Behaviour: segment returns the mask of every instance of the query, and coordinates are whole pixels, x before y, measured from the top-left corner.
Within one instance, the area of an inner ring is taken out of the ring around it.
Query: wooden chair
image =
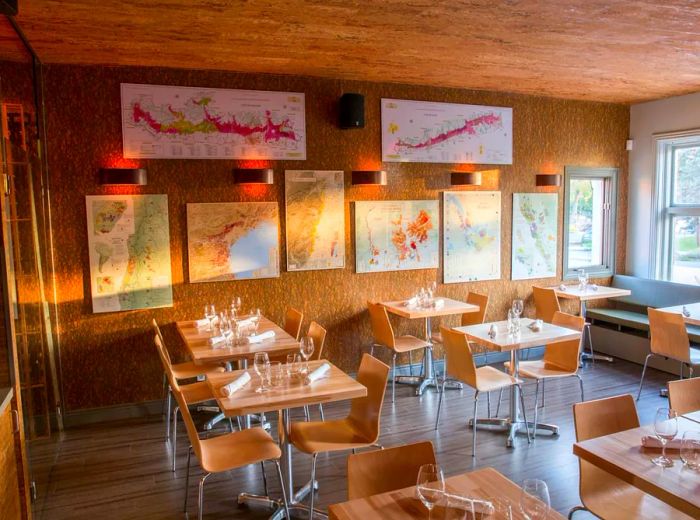
[[[409,363],[412,368],[411,352],[422,349],[426,350],[425,355],[432,355],[430,351],[431,344],[412,335],[395,336],[386,308],[381,303],[368,302],[368,307],[374,340],[370,350],[370,355],[373,355],[375,346],[384,347],[392,351],[392,403],[395,402],[396,364],[396,358],[398,354],[409,353]]]
[[[555,313],[560,311],[560,305],[555,290],[550,288],[544,288],[533,286],[533,294],[536,310],[536,318],[542,320],[547,323],[551,323]]]
[[[379,438],[381,413],[389,370],[388,366],[370,355],[363,354],[356,380],[367,388],[367,397],[352,399],[350,413],[346,418],[321,422],[295,422],[290,425],[289,439],[299,451],[312,455],[311,481],[315,481],[316,463],[318,453],[358,449],[375,446]],[[312,518],[315,492],[311,485],[310,498],[310,519]]]
[[[466,326],[480,324],[484,323],[489,301],[488,295],[484,295],[476,292],[469,292],[467,296],[467,303],[478,306],[480,310],[476,312],[464,313],[461,316],[461,326]],[[471,342],[469,343],[475,356],[480,355],[484,355],[484,363],[488,362],[487,356],[490,351],[487,347]],[[431,334],[431,342],[443,344],[442,333],[438,331]],[[444,355],[443,357],[443,367],[444,365]]]
[[[445,386],[448,380],[456,380],[475,388],[473,420],[473,436],[472,457],[476,456],[477,411],[479,394],[483,392],[489,392],[517,385],[520,387],[521,381],[506,373],[500,371],[488,365],[477,368],[475,364],[470,345],[465,334],[456,331],[442,326],[441,331],[444,342],[444,346],[446,353],[446,376],[443,380],[442,387],[439,398],[435,427],[437,431],[443,399],[445,392]],[[523,415],[525,411],[523,395],[521,389],[520,396]],[[530,435],[528,426],[528,442],[530,442]]]
[[[315,321],[312,321],[309,326],[307,335],[313,339],[314,345],[314,352],[309,360],[320,360],[323,354],[325,339],[327,333],[326,329]],[[324,419],[323,405],[319,403],[319,411],[322,422]],[[308,405],[304,407],[306,419],[309,420],[310,415]]]
[[[637,397],[637,401],[640,398],[643,382],[649,359],[653,356],[659,356],[680,361],[681,379],[683,378],[683,369],[687,365],[689,369],[689,376],[693,378],[693,365],[700,365],[700,352],[691,348],[683,316],[679,313],[670,313],[648,307],[648,312],[650,335],[650,344],[651,352],[646,356]]]
[[[291,307],[286,310],[284,325],[284,330],[293,337],[296,341],[300,341],[300,336],[303,319],[303,313]]]
[[[347,472],[348,500],[367,497],[378,494],[401,489],[415,485],[420,467],[425,464],[436,464],[436,458],[433,445],[429,440],[412,444],[350,455],[347,460]]]
[[[668,394],[670,407],[680,415],[695,411],[700,410],[700,377],[690,379],[671,381],[668,382]]]
[[[579,458],[580,477],[579,482],[580,496],[584,506],[575,506],[569,513],[570,520],[576,511],[586,510],[601,518],[608,520],[625,520],[633,518],[674,519],[690,518],[663,502],[590,463]],[[639,421],[636,410],[634,398],[629,394],[574,404],[573,408],[576,438],[579,442],[639,427]]]

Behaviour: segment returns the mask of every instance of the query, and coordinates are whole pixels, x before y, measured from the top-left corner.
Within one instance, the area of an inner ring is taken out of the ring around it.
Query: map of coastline
[[[558,196],[554,194],[513,194],[513,237],[512,276],[513,280],[551,277],[556,276],[557,249],[557,218]]]

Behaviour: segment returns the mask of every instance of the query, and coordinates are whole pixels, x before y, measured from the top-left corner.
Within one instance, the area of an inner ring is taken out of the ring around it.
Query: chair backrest
[[[400,489],[415,485],[420,467],[424,464],[436,464],[436,458],[433,446],[430,440],[407,445],[389,448],[382,450],[370,451],[348,456],[347,462],[348,500],[356,499]]]
[[[381,412],[389,373],[389,366],[365,352],[362,358],[356,380],[367,388],[367,397],[352,399],[349,419],[357,428],[365,434],[369,443],[375,443],[379,437]]]
[[[700,377],[691,378],[691,379],[668,381],[668,394],[670,407],[679,414],[684,414],[695,411],[700,410]]]
[[[388,313],[385,307],[379,303],[369,302],[367,303],[370,316],[372,330],[375,343],[394,349],[395,344],[394,333],[389,318]]]
[[[155,334],[154,339],[155,344],[165,372],[166,376],[171,377],[171,368],[172,364],[167,350],[164,344],[161,335]]]
[[[477,388],[477,378],[476,367],[469,343],[465,334],[461,333],[449,328],[442,326],[441,331],[446,361],[446,365],[445,369],[447,376],[456,380],[464,382],[474,388]]]
[[[316,360],[321,359],[323,352],[325,342],[325,338],[327,333],[326,329],[313,320],[309,326],[308,332],[308,336],[312,338],[314,343],[314,352],[311,359]]]
[[[479,306],[479,311],[477,312],[463,313],[461,319],[461,325],[464,326],[479,324],[484,322],[489,300],[488,295],[473,292],[469,292],[467,298],[467,303]]]
[[[533,294],[536,310],[536,318],[541,319],[547,323],[551,323],[555,313],[560,310],[559,302],[554,289],[548,288],[544,288],[533,286]]]
[[[303,313],[295,309],[290,307],[286,311],[284,323],[284,330],[299,342],[300,335],[303,319]]]
[[[561,342],[545,346],[544,359],[545,366],[552,365],[558,369],[576,373],[579,366],[579,359],[582,337],[565,342]],[[585,321],[583,317],[569,314],[557,311],[552,318],[552,324],[582,332],[584,327]]]
[[[666,356],[679,361],[690,362],[690,345],[685,323],[682,314],[678,313],[671,313],[658,310],[651,308],[647,309],[648,314],[651,340],[650,343],[651,352],[660,355]]]
[[[170,356],[164,341],[163,336],[159,327],[155,319],[152,319],[152,326],[157,337],[159,338],[162,349],[167,359],[169,365],[173,364],[172,363]]]

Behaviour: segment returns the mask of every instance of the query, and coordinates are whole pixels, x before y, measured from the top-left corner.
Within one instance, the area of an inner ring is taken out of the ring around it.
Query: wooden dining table
[[[416,486],[330,505],[328,511],[329,520],[367,520],[379,518],[386,520],[425,520],[428,512],[416,495]],[[522,489],[516,484],[494,469],[488,467],[446,478],[445,483],[446,493],[480,500],[497,498],[511,506],[512,520],[526,519],[519,506]],[[445,505],[438,504],[430,517],[438,520],[445,518]],[[552,520],[565,518],[556,511],[550,508],[547,518]]]
[[[508,334],[508,325],[506,321],[486,323],[461,327],[454,327],[454,330],[466,334],[469,340],[493,350],[503,352],[510,352],[512,375],[517,378],[519,371],[519,358],[518,351],[544,345],[551,345],[581,338],[581,332],[563,327],[547,323],[543,323],[540,331],[534,331],[528,326],[535,320],[521,318],[521,330],[519,334]],[[524,411],[520,409],[520,388],[516,385],[512,385],[511,389],[509,418],[479,418],[475,426],[470,418],[470,424],[473,428],[479,426],[500,429],[508,433],[506,444],[509,448],[514,446],[515,435],[519,433],[527,433],[526,422]],[[555,435],[559,434],[557,425],[527,421],[527,425],[534,433],[535,429],[548,431]],[[496,330],[496,335],[492,337],[489,333],[493,325]]]
[[[265,392],[256,392],[259,385],[259,378],[253,370],[247,370],[252,380],[229,397],[224,397],[220,388],[242,375],[245,370],[211,374],[207,376],[207,381],[220,409],[228,417],[275,411],[280,411],[279,441],[282,454],[281,463],[283,475],[283,481],[289,502],[290,514],[309,516],[309,508],[301,502],[310,491],[312,485],[317,487],[317,483],[308,482],[298,490],[294,490],[292,447],[289,435],[291,426],[289,409],[363,397],[367,396],[367,388],[328,361],[317,360],[309,362],[309,370],[313,371],[324,363],[330,364],[330,371],[320,379],[308,385],[303,384],[299,379],[293,380],[287,377],[282,385],[271,388]],[[280,500],[243,493],[238,496],[238,504],[259,505],[273,510],[270,520],[281,520],[285,515],[284,508]],[[325,513],[315,510],[314,516],[325,517]]]
[[[641,438],[648,435],[654,436],[653,424],[575,443],[573,447],[573,453],[581,458],[694,518],[700,518],[700,473],[685,467],[680,459],[678,450],[667,450],[666,455],[674,461],[674,466],[667,468],[658,467],[649,460],[659,454],[661,449],[646,449],[641,446]],[[677,437],[681,437],[685,431],[700,431],[700,423],[679,416]]]

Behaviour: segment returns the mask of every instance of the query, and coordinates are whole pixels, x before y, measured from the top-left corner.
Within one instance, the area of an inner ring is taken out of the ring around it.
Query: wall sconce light
[[[561,174],[543,174],[541,173],[536,175],[536,187],[546,187],[561,186]]]
[[[234,184],[273,184],[273,169],[269,168],[233,168]]]
[[[473,172],[459,171],[451,171],[451,185],[455,186],[472,185],[478,186],[482,184],[482,173],[478,171]]]
[[[387,184],[387,176],[386,171],[352,171],[352,185],[379,185],[383,186]]]
[[[128,185],[143,186],[147,185],[147,170],[143,168],[101,168],[99,172],[99,184],[106,186],[113,185]]]

